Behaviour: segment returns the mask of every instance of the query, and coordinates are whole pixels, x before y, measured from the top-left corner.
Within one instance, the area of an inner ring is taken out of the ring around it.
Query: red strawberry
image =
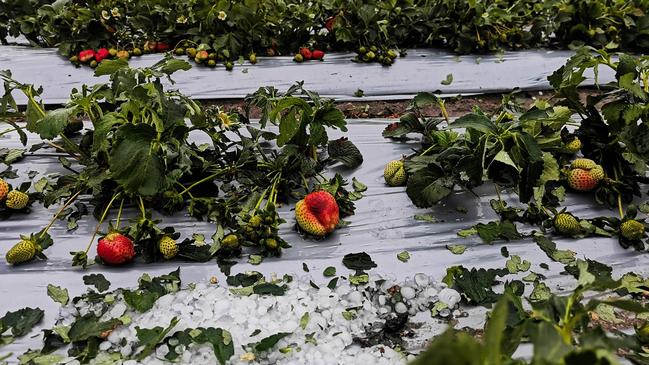
[[[159,52],[164,52],[168,51],[170,47],[169,46],[167,43],[163,42],[157,42],[156,47],[156,51]]]
[[[300,48],[299,52],[302,56],[304,60],[309,60],[312,58],[312,54],[309,48],[303,47],[301,48]]]
[[[91,61],[95,56],[95,51],[91,49],[86,49],[88,50],[84,50],[79,53],[78,60],[83,63],[85,63]]]
[[[101,48],[96,52],[95,56],[95,60],[98,62],[100,62],[104,59],[110,56],[110,53],[108,49],[106,48]]]
[[[335,16],[331,16],[333,17],[329,17],[325,22],[325,27],[330,33],[333,29],[333,28],[336,18]]]
[[[302,200],[297,203],[295,211],[297,223],[305,232],[318,236],[323,236],[333,231],[339,222],[339,207],[334,197],[329,193],[325,191],[317,191],[309,194]]]
[[[325,54],[323,51],[315,49],[312,53],[312,59],[317,60],[323,60]]]
[[[119,265],[132,260],[135,255],[135,251],[133,243],[129,238],[118,232],[113,232],[98,240],[97,251],[98,255],[104,263],[115,265]]]
[[[599,181],[590,171],[578,168],[573,168],[567,173],[568,181],[569,186],[573,189],[580,191],[589,191],[593,189],[598,185]]]

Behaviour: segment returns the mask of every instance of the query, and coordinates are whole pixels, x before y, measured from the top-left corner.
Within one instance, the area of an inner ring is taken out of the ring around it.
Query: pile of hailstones
[[[362,347],[354,343],[354,338],[363,336],[369,328],[380,327],[389,317],[414,315],[429,310],[434,306],[441,309],[437,315],[448,318],[461,299],[458,292],[421,273],[399,284],[389,279],[373,281],[364,286],[352,286],[342,279],[334,290],[324,287],[316,289],[305,279],[293,280],[283,296],[237,295],[220,285],[198,284],[160,298],[151,310],[145,313],[138,313],[128,309],[120,293],[110,309],[103,313],[101,321],[126,315],[132,319],[132,323],[116,328],[100,346],[100,353],[97,360],[112,353],[111,359],[119,352],[124,365],[147,364],[163,364],[169,349],[167,344],[160,344],[153,353],[140,362],[133,360],[143,347],[137,345],[136,328],[167,327],[174,316],[180,320],[168,335],[190,328],[203,327],[223,328],[231,333],[236,355],[231,357],[229,364],[332,364],[331,360],[334,355],[338,364],[403,364],[412,359],[385,346]],[[180,355],[179,362],[190,364],[215,364],[217,361],[210,344],[192,344],[186,347],[178,344],[173,350]],[[91,312],[102,316],[102,306],[79,301],[61,308],[57,325],[70,325],[76,318]],[[251,345],[278,332],[291,332],[271,349],[260,354],[254,354]],[[308,311],[308,322],[300,321]]]

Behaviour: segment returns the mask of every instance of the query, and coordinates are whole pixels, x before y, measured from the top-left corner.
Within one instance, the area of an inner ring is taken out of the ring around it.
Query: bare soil
[[[341,102],[337,104],[347,118],[398,118],[405,113],[410,103],[410,100],[390,101],[363,101],[359,98],[359,101],[349,102]],[[488,94],[472,96],[460,96],[445,99],[445,106],[450,117],[458,117],[469,113],[476,106],[487,113],[495,112],[501,105],[503,94]],[[536,92],[523,92],[517,93],[515,99],[522,105],[528,107],[538,99],[550,99],[555,95],[551,92]],[[219,106],[228,111],[243,111],[244,101],[240,100],[215,100],[205,101],[204,105]],[[431,107],[423,110],[426,116],[442,116],[439,107]],[[579,92],[584,100],[589,95],[596,94],[595,90],[584,89]],[[251,110],[251,118],[260,118],[260,110]]]

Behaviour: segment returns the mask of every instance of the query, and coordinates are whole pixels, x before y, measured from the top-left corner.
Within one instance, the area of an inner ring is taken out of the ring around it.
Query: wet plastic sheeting
[[[249,265],[244,257],[232,269],[232,274],[255,269],[264,273],[291,274],[297,277],[311,275],[317,284],[324,285],[330,280],[321,275],[326,266],[336,266],[339,276],[352,273],[340,263],[344,254],[366,251],[378,265],[370,274],[385,273],[399,280],[419,272],[426,272],[441,280],[447,267],[454,265],[469,267],[503,268],[507,259],[500,254],[500,248],[506,245],[510,253],[532,262],[532,270],[548,277],[547,283],[554,290],[571,287],[575,282],[572,277],[560,275],[563,266],[553,262],[530,240],[484,244],[477,238],[461,238],[455,233],[476,223],[496,219],[488,203],[495,195],[492,185],[477,189],[478,198],[458,190],[449,200],[433,209],[418,209],[410,202],[403,187],[387,187],[383,181],[382,173],[385,162],[411,152],[417,142],[395,142],[381,138],[381,132],[388,121],[366,120],[350,120],[348,135],[363,153],[365,160],[361,167],[353,171],[340,170],[349,181],[353,175],[368,186],[363,199],[356,202],[356,214],[347,218],[349,226],[338,230],[330,237],[322,241],[304,240],[294,230],[293,205],[281,207],[281,214],[288,222],[281,226],[281,234],[293,247],[285,250],[282,258],[268,258],[259,266]],[[94,272],[102,272],[112,283],[112,288],[136,285],[137,278],[144,272],[154,275],[170,272],[180,266],[183,283],[206,281],[215,274],[222,284],[226,280],[215,263],[185,263],[177,261],[149,265],[141,263],[118,268],[93,265],[86,271],[72,268],[70,251],[82,250],[88,243],[96,224],[94,218],[84,217],[76,232],[68,233],[65,222],[57,222],[50,230],[56,244],[45,252],[50,260],[11,268],[0,259],[0,314],[26,306],[46,309],[45,326],[52,326],[58,307],[45,293],[49,283],[69,289],[71,298],[86,290],[80,276]],[[578,240],[556,240],[559,249],[570,249],[585,257],[612,265],[616,274],[634,271],[646,275],[649,262],[649,255],[622,249],[614,239],[589,238]],[[21,235],[39,231],[46,225],[56,208],[45,210],[36,203],[30,215],[15,215],[10,220],[0,221],[0,253],[2,257]],[[174,226],[185,238],[194,233],[203,233],[209,238],[214,231],[214,225],[178,215],[164,218],[162,226]],[[55,154],[39,153],[15,165],[23,177],[31,170],[46,174],[60,171]],[[569,210],[581,217],[615,213],[604,209],[594,209],[594,203],[584,198],[574,199],[574,194],[569,194]],[[4,348],[4,352],[21,353],[28,348],[40,347],[40,336],[36,338],[25,337]],[[20,148],[16,134],[0,137],[0,147]],[[446,248],[446,244],[464,244],[469,246],[463,255],[454,255]],[[414,220],[414,214],[431,213],[442,222],[430,223]],[[484,312],[475,307],[467,319],[480,326]],[[412,258],[404,264],[395,257],[402,251],[408,251]],[[540,268],[539,263],[549,263],[550,271]],[[125,216],[136,216],[136,210],[129,209]],[[307,263],[310,273],[302,271],[302,263]],[[457,207],[466,208],[466,213],[459,213]],[[38,142],[34,136],[30,136],[30,143]],[[89,256],[95,257],[94,245]],[[339,133],[329,133],[334,139]]]
[[[293,62],[291,57],[260,57],[256,65],[249,64],[237,65],[233,72],[227,72],[221,64],[215,69],[199,66],[185,72],[179,72],[172,77],[176,82],[175,88],[196,99],[216,99],[241,98],[263,86],[272,85],[283,91],[296,81],[305,81],[306,88],[340,100],[394,100],[410,98],[420,91],[440,91],[443,95],[450,96],[483,93],[507,92],[515,88],[526,90],[539,90],[550,89],[546,77],[563,65],[573,52],[536,50],[503,53],[498,55],[475,55],[457,56],[442,50],[409,50],[406,58],[400,58],[390,67],[384,67],[377,64],[361,64],[350,62],[354,54],[328,54],[323,61],[310,61],[299,64]],[[93,77],[93,70],[86,66],[77,69],[66,59],[58,55],[55,49],[41,49],[17,46],[0,46],[0,69],[11,69],[15,79],[21,82],[44,86],[43,98],[47,104],[64,103],[68,100],[70,90],[83,84],[94,84],[101,80],[106,81],[107,77],[99,79]],[[145,55],[131,59],[131,66],[149,66],[161,59],[161,55]],[[613,72],[607,69],[600,72],[600,82],[613,81]],[[440,84],[449,74],[453,74],[453,82],[449,85]],[[365,95],[362,99],[353,96],[358,89],[363,90]],[[17,101],[24,104],[26,100],[23,95],[15,95]],[[593,83],[592,77],[585,85]]]

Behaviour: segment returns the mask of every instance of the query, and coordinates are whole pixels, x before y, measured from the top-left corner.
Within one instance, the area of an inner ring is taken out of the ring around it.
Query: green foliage
[[[194,0],[187,2],[156,0],[154,4],[107,0],[89,3],[65,2],[49,0],[9,1],[0,4],[0,41],[6,42],[7,36],[23,35],[34,45],[57,47],[62,54],[68,56],[82,49],[109,46],[131,49],[137,46],[146,50],[146,41],[164,41],[174,46],[214,52],[219,60],[236,60],[256,51],[271,55],[295,52],[305,44],[317,45],[322,49],[355,50],[358,44],[405,47],[444,47],[463,53],[537,47],[565,47],[585,44],[612,49],[647,50],[649,43],[646,33],[649,23],[646,15],[647,5],[643,0],[625,1],[554,0],[541,2],[530,0],[513,2],[501,0],[487,2],[442,0],[372,1],[319,0],[310,2],[309,6],[293,1],[220,1]]]

